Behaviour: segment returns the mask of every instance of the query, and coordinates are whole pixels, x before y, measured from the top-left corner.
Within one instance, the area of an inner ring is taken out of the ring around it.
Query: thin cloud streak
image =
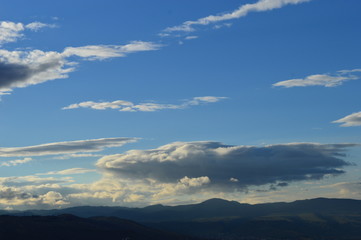
[[[311,0],[259,0],[258,2],[251,4],[246,4],[241,6],[237,9],[229,13],[218,15],[212,15],[193,21],[187,21],[182,24],[177,26],[169,27],[162,31],[167,33],[174,32],[192,32],[196,30],[193,26],[200,25],[206,25],[213,24],[225,21],[236,19],[247,16],[250,12],[258,12],[269,11],[275,9],[281,8],[287,5],[291,5],[298,4],[310,1]]]
[[[148,102],[144,103],[136,104],[130,101],[118,100],[111,102],[98,102],[88,101],[69,105],[69,106],[62,108],[64,110],[74,109],[81,108],[89,108],[97,110],[101,110],[114,109],[124,112],[152,112],[167,109],[183,109],[190,106],[194,106],[207,103],[214,103],[227,98],[227,97],[204,96],[202,97],[195,97],[190,100],[185,101],[184,103],[178,105],[174,104],[160,104],[152,102]]]
[[[124,144],[136,142],[139,139],[135,138],[121,138],[109,138],[95,139],[75,141],[60,142],[50,143],[32,146],[22,147],[18,147],[0,148],[0,157],[10,157],[33,156],[39,156],[54,155],[67,154],[87,152],[98,152],[103,150],[106,148],[123,146]]]
[[[95,169],[77,168],[69,168],[71,169],[66,169],[58,171],[52,171],[45,173],[39,173],[35,175],[67,175],[82,174],[92,172],[96,172],[96,170]]]
[[[294,79],[287,80],[278,82],[273,84],[274,87],[283,87],[287,88],[298,87],[319,86],[330,87],[334,87],[342,85],[344,82],[352,80],[357,80],[361,77],[354,74],[360,74],[361,70],[361,69],[354,69],[352,70],[343,70],[339,71],[335,74],[317,74],[308,76],[304,78]]]

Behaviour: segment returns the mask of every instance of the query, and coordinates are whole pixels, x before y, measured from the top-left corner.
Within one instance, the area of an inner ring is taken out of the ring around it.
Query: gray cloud
[[[63,64],[59,61],[50,62],[41,64],[32,67],[28,65],[22,64],[10,63],[0,62],[0,89],[7,89],[15,87],[22,87],[23,83],[30,79],[36,75],[47,72],[47,71],[56,69],[61,68]]]
[[[252,146],[231,146],[216,142],[176,142],[149,150],[132,150],[121,154],[106,156],[98,160],[97,166],[104,171],[120,178],[141,179],[151,179],[167,183],[173,183],[185,177],[195,178],[205,176],[209,178],[211,183],[207,185],[236,188],[240,189],[249,187],[282,182],[279,186],[286,186],[286,182],[298,181],[310,179],[320,179],[326,175],[338,175],[345,172],[341,168],[350,164],[343,159],[345,148],[355,146],[355,144],[333,144],[299,143],[272,145],[260,147]]]
[[[109,138],[95,139],[75,141],[60,142],[50,143],[32,146],[20,147],[0,148],[0,157],[8,157],[31,156],[57,155],[60,154],[67,154],[83,152],[98,152],[110,147],[118,147],[123,145],[129,143],[137,141],[137,138],[128,138],[119,137],[115,138]]]

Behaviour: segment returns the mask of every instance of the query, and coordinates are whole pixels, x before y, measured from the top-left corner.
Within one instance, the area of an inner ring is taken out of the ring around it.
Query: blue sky
[[[12,0],[2,2],[0,33],[0,207],[12,209],[69,207],[83,204],[141,206],[157,203],[174,204],[198,202],[215,196],[250,203],[293,200],[315,197],[361,198],[360,163],[360,137],[361,113],[358,105],[361,83],[359,13],[361,3],[356,0],[311,0],[149,1],[142,0],[57,2]]]

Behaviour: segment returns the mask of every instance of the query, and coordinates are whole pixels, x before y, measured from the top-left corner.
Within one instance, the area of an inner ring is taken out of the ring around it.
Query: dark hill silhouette
[[[68,215],[50,216],[25,216],[21,217],[13,216],[0,216],[0,239],[9,240],[27,239],[46,240],[56,240],[75,239],[83,240],[108,239],[131,240],[166,240],[170,239],[181,240],[192,240],[196,238],[186,237],[181,235],[162,231],[149,228],[129,220],[124,220],[112,217],[104,217],[82,218],[66,214]]]
[[[198,204],[194,204],[174,206],[153,205],[143,208],[109,207],[96,207],[86,206],[52,210],[35,210],[19,212],[8,212],[4,211],[3,214],[8,214],[22,216],[40,215],[41,216],[67,214],[75,215],[81,217],[110,216],[133,220],[140,222],[155,222],[181,220],[193,220],[205,218],[237,217],[246,218],[250,218],[267,215],[278,214],[292,214],[313,213],[329,215],[361,214],[361,200],[317,198],[316,199],[300,200],[288,203],[283,202],[259,204],[252,205],[248,204],[244,204],[234,201],[229,201],[221,199],[211,199]]]

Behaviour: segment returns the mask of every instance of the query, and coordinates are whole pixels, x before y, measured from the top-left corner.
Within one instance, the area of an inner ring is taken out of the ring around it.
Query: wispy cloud
[[[25,28],[29,29],[33,31],[37,31],[43,28],[54,28],[58,26],[55,24],[48,24],[40,22],[33,22],[31,23],[30,23],[26,25],[25,24]]]
[[[223,99],[226,99],[226,97],[204,96],[202,97],[195,97],[190,100],[188,100],[181,104],[175,105],[177,104],[160,104],[152,102],[148,102],[136,104],[132,102],[122,100],[118,100],[111,102],[98,102],[88,101],[69,105],[69,106],[62,108],[64,110],[82,108],[89,108],[97,110],[117,109],[117,110],[125,112],[152,112],[167,109],[182,109],[191,106],[200,105],[200,104],[217,102]]]
[[[185,40],[191,40],[196,39],[199,37],[197,36],[187,36],[186,35]]]
[[[26,157],[28,158],[20,159],[12,160],[4,162],[1,162],[0,165],[1,167],[4,166],[8,167],[13,166],[19,165],[22,164],[27,163],[33,160],[32,158]]]
[[[334,74],[317,74],[308,76],[304,78],[286,80],[275,83],[273,86],[278,87],[283,87],[287,88],[296,87],[321,86],[328,87],[333,87],[337,86],[342,85],[345,81],[356,80],[360,79],[360,76],[354,74],[360,74],[361,70],[361,69],[354,69],[352,70],[341,70]]]
[[[43,144],[39,145],[22,147],[18,147],[0,148],[0,157],[8,157],[31,156],[37,156],[54,155],[67,154],[87,152],[98,152],[103,150],[106,148],[123,146],[124,144],[131,143],[137,141],[137,138],[121,138],[108,138],[85,140],[75,141],[59,142]]]
[[[15,42],[16,41],[20,38],[24,36],[22,32],[26,30],[37,31],[42,28],[49,27],[55,27],[55,25],[38,22],[34,22],[27,24],[11,22],[12,21],[1,21],[0,24],[0,45],[11,42]]]
[[[63,160],[63,159],[80,158],[86,158],[93,157],[91,158],[100,157],[104,156],[99,154],[85,153],[72,153],[74,154],[69,154],[58,156],[53,157],[53,159],[58,159]]]
[[[311,0],[259,0],[258,2],[250,4],[245,4],[241,6],[237,9],[229,13],[214,15],[207,16],[194,21],[186,21],[180,25],[166,28],[163,32],[167,33],[172,32],[192,32],[196,30],[193,26],[201,25],[205,25],[214,24],[222,22],[241,18],[252,12],[258,12],[269,11],[275,9],[281,8],[287,5],[294,4],[298,4],[309,1]]]
[[[351,114],[344,117],[340,119],[334,121],[331,123],[341,123],[341,126],[344,127],[348,127],[361,126],[361,112],[358,112]]]

